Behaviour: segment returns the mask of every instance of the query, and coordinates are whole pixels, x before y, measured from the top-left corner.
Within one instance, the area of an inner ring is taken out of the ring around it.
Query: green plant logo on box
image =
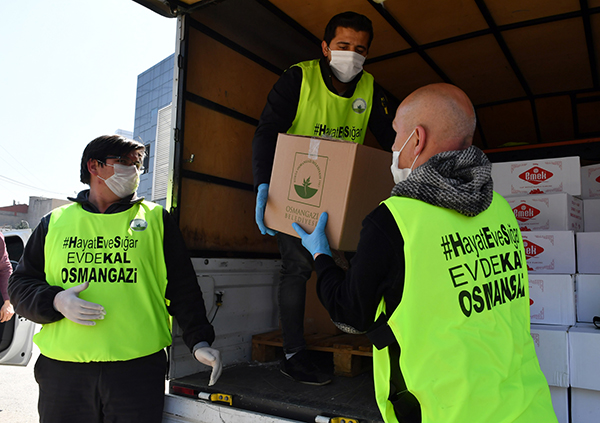
[[[295,153],[293,169],[291,176],[290,187],[288,194],[288,200],[320,208],[328,158],[324,156],[319,156],[315,159],[309,158],[309,155],[305,153]]]

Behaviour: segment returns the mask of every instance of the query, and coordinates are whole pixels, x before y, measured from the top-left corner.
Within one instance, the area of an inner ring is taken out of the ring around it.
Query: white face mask
[[[339,50],[330,50],[331,54],[331,60],[329,64],[333,73],[337,79],[343,83],[348,83],[361,72],[366,58],[363,56],[353,51]]]
[[[139,176],[140,172],[137,167],[133,165],[129,166],[118,164],[106,164],[106,166],[114,167],[114,174],[106,179],[99,176],[98,177],[103,180],[111,191],[120,198],[123,198],[134,193],[136,191],[139,184]]]
[[[411,172],[414,165],[420,154],[415,158],[410,168],[406,168],[400,169],[398,166],[399,156],[402,151],[414,133],[415,133],[416,129],[411,132],[411,133],[402,147],[399,151],[393,151],[393,157],[392,161],[391,170],[393,177],[395,183],[397,184],[407,179]]]

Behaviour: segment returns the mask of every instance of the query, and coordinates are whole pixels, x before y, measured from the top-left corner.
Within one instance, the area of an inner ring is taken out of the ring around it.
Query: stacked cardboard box
[[[594,316],[600,316],[600,258],[599,254],[600,246],[600,165],[581,167],[582,194],[584,209],[584,232],[577,233],[576,239],[577,249],[577,273],[576,277],[577,297],[577,323],[592,323]]]
[[[569,329],[569,359],[571,394],[571,415],[573,423],[595,423],[599,421],[600,411],[600,370],[597,364],[600,357],[600,331],[591,324],[579,323]]]
[[[600,419],[600,371],[596,364],[600,359],[600,331],[591,324],[594,316],[600,316],[600,262],[598,254],[600,250],[600,165],[580,167],[578,157],[521,162],[494,163],[492,172],[495,190],[504,196],[511,206],[519,223],[526,250],[529,279],[531,314],[531,332],[540,364],[549,384],[555,410],[560,423],[597,423]]]
[[[568,355],[569,351],[568,334],[569,326],[557,325],[547,325],[531,324],[531,333],[534,343],[540,366],[548,382],[555,412],[560,423],[568,423],[569,409],[568,403],[569,375],[569,364]]]
[[[581,167],[582,193],[584,216],[584,232],[577,233],[577,273],[576,278],[577,300],[576,308],[577,312],[577,324],[569,330],[571,385],[571,415],[573,423],[584,422],[600,422],[600,369],[597,364],[600,359],[600,331],[592,323],[594,316],[600,316],[600,165]]]
[[[560,423],[569,423],[569,403],[568,399],[570,380],[568,330],[576,321],[574,275],[576,270],[575,241],[574,232],[584,230],[582,201],[578,197],[581,193],[580,165],[578,156],[559,159],[498,163],[493,164],[492,173],[495,190],[506,198],[513,211],[521,229],[526,255],[529,278],[531,333],[540,365],[548,382],[555,412]]]
[[[581,168],[582,189],[582,193],[584,212],[585,232],[600,232],[600,164],[598,165],[585,166]]]

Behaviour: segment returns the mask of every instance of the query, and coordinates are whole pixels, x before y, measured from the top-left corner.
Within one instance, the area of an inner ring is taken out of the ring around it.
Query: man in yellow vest
[[[210,347],[215,337],[213,328],[207,319],[201,291],[178,226],[163,207],[136,197],[144,154],[144,144],[115,135],[96,138],[86,146],[81,161],[81,182],[90,185],[68,204],[44,216],[30,238],[18,267],[9,281],[9,293],[17,313],[43,326],[34,339],[41,353],[35,366],[35,378],[39,385],[39,411],[41,423],[96,423],[121,421],[131,423],[160,423],[162,419],[166,365],[165,348],[172,343],[169,314],[173,315],[182,329],[184,341],[198,361],[212,367],[209,385],[216,383],[222,369],[219,351]]]
[[[256,213],[256,222],[262,234],[276,235],[275,231],[266,227],[263,220],[278,133],[337,138],[362,144],[368,127],[384,149],[389,151],[394,139],[394,132],[391,125],[392,118],[386,94],[374,81],[373,76],[362,70],[373,36],[372,22],[365,16],[352,12],[344,12],[333,17],[327,25],[321,47],[323,57],[319,60],[301,62],[288,69],[275,84],[269,95],[253,139],[253,163],[254,185],[257,192]],[[279,305],[283,339],[283,347],[286,357],[281,364],[281,372],[295,380],[307,384],[322,385],[331,382],[330,376],[323,373],[311,362],[307,352],[303,331],[306,283],[313,270],[312,260],[297,238],[279,233],[277,239],[282,260],[279,289]]]
[[[334,264],[324,230],[328,216],[324,213],[310,236],[294,223],[303,244],[314,257],[318,278],[318,296],[334,320],[355,332],[367,332],[375,347],[373,352],[376,401],[385,422],[450,423],[557,423],[547,382],[539,366],[530,332],[529,298],[526,259],[518,225],[507,201],[492,190],[491,164],[483,152],[471,144],[476,124],[473,106],[464,92],[450,84],[432,84],[414,91],[399,106],[394,123],[397,134],[391,169],[396,184],[390,197],[365,218],[357,251],[346,273]]]

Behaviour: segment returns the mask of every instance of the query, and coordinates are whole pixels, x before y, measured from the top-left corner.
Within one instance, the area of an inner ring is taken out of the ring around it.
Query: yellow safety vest
[[[43,355],[57,360],[79,362],[128,360],[145,356],[156,352],[171,344],[170,323],[165,301],[165,294],[167,282],[163,245],[164,230],[162,206],[143,201],[122,212],[113,214],[88,213],[77,203],[67,205],[52,211],[44,247],[46,280],[49,284],[67,289],[89,281],[89,287],[78,296],[82,299],[102,305],[106,312],[105,319],[96,321],[96,326],[80,325],[65,318],[53,323],[45,324],[34,339]]]
[[[420,403],[423,423],[557,423],[547,382],[540,369],[530,332],[530,319],[528,281],[525,253],[518,225],[506,200],[494,192],[493,202],[487,210],[474,217],[467,217],[455,211],[431,205],[419,200],[394,196],[384,201],[394,217],[404,239],[405,279],[402,300],[388,318],[388,323],[399,345],[399,366],[404,381],[392,381],[397,389],[407,389]],[[391,367],[398,364],[391,361],[390,346],[374,352],[374,372],[377,402],[385,422],[398,422],[390,398]],[[376,317],[386,312],[386,304],[382,299]]]
[[[302,69],[303,75],[299,101],[295,119],[287,133],[290,134],[341,139],[363,144],[372,107],[374,77],[368,73],[364,71],[351,98],[345,98],[331,92],[324,83],[320,68],[319,60],[305,61],[295,65]]]

